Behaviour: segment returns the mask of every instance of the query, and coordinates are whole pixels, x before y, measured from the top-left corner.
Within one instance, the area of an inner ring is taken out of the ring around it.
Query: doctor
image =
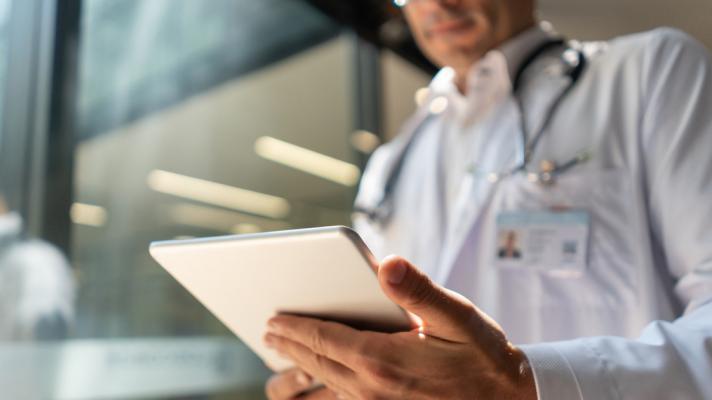
[[[356,227],[376,255],[399,254],[407,258],[387,257],[381,264],[378,277],[385,294],[421,319],[415,331],[390,335],[357,331],[339,324],[281,315],[272,319],[265,341],[301,367],[272,377],[266,388],[270,399],[293,399],[316,378],[327,387],[299,398],[472,399],[712,399],[712,60],[703,46],[678,31],[662,29],[599,43],[566,42],[544,25],[535,23],[535,0],[403,0],[404,13],[421,48],[442,69],[430,84],[428,98],[396,139],[379,149],[371,158],[356,203]],[[515,237],[519,257],[500,257],[502,248],[513,247]]]

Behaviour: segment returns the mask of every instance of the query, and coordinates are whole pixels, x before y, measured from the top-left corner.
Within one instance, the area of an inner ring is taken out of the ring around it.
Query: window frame
[[[70,249],[71,222],[69,213],[72,196],[75,142],[74,131],[78,70],[80,7],[82,0],[12,0],[8,23],[8,59],[0,141],[0,179],[10,208],[17,211],[24,218],[26,234],[48,240],[68,254]]]

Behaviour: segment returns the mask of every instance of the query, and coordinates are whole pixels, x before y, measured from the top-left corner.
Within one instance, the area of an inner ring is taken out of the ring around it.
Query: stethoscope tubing
[[[556,165],[549,171],[531,172],[526,169],[532,158],[541,139],[547,131],[555,114],[560,106],[579,80],[586,66],[586,57],[582,50],[571,48],[566,51],[575,51],[577,58],[573,64],[566,59],[562,60],[569,65],[570,69],[567,74],[570,79],[569,83],[548,109],[545,119],[539,131],[529,140],[528,129],[526,125],[524,104],[520,95],[520,91],[524,73],[538,58],[551,49],[564,45],[565,41],[561,39],[555,39],[544,43],[529,53],[515,75],[512,87],[512,93],[520,115],[520,129],[523,144],[521,158],[522,162],[514,168],[504,173],[490,174],[490,180],[495,182],[506,176],[510,176],[520,172],[527,173],[531,181],[543,183],[549,183],[557,176],[570,169],[574,166],[589,159],[590,153],[581,153],[560,165]],[[376,206],[370,209],[356,205],[354,209],[354,213],[366,215],[371,221],[384,225],[389,222],[393,209],[392,201],[393,193],[400,177],[404,162],[419,134],[435,115],[431,113],[420,123],[402,151],[384,186],[382,197]]]

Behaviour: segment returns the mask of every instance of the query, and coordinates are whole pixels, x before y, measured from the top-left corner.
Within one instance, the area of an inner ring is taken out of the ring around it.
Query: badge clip
[[[543,185],[550,186],[555,183],[555,173],[557,169],[556,163],[550,160],[541,160],[539,168],[539,172],[529,172],[528,177],[529,181],[533,183],[538,183]]]

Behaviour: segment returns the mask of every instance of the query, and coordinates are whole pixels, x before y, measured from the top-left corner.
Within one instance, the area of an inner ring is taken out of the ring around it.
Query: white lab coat
[[[444,230],[438,179],[431,166],[438,148],[423,135],[411,150],[394,192],[394,214],[385,227],[359,215],[353,225],[379,258],[394,252],[411,259],[437,282],[465,295],[500,323],[512,341],[522,346],[534,369],[539,399],[712,399],[712,59],[701,44],[673,29],[660,29],[603,43],[585,43],[588,64],[579,82],[565,99],[535,153],[533,165],[544,159],[565,161],[584,148],[592,151],[592,159],[563,174],[551,188],[529,182],[522,173],[493,183],[470,174],[464,178],[456,207],[457,219]],[[545,210],[556,205],[586,210],[592,216],[586,269],[580,277],[565,277],[524,269],[504,269],[494,266],[495,218],[503,210]],[[407,124],[397,138],[377,150],[369,161],[356,202],[360,208],[373,208],[382,197],[385,181],[412,135],[429,114],[427,102]],[[510,97],[481,124],[487,135],[477,157],[495,168],[504,167],[522,144],[512,140],[518,135],[517,112]],[[541,124],[544,111],[567,83],[568,77],[556,73],[561,59],[544,56],[527,70],[524,96],[529,126]]]

